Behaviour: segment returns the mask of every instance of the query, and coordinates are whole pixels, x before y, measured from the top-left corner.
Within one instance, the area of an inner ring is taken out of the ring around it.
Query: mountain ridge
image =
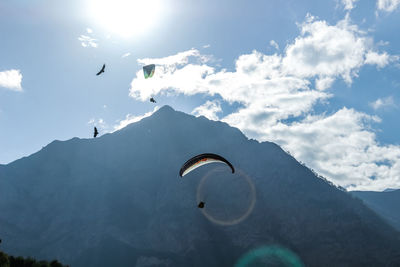
[[[400,211],[399,207],[400,201],[400,189],[392,189],[392,190],[380,192],[368,191],[352,191],[351,193],[362,200],[365,204],[373,210],[380,216],[399,231],[400,231]]]
[[[13,162],[0,169],[0,235],[3,239],[5,248],[14,254],[59,259],[74,266],[109,266],[109,262],[118,262],[120,266],[144,265],[183,266],[231,266],[247,251],[262,245],[281,245],[296,253],[307,266],[395,266],[400,264],[400,236],[394,230],[356,198],[319,178],[309,169],[303,166],[274,143],[249,140],[239,130],[224,123],[175,111],[170,107],[162,107],[152,115],[115,132],[92,139],[73,138],[66,141],[55,141],[30,156]],[[204,152],[221,154],[246,175],[224,174],[217,165],[200,168],[183,179],[179,177],[179,169],[188,158]],[[249,215],[238,224],[226,225],[214,223],[220,221],[229,222],[248,209],[254,198],[255,204]],[[197,197],[208,197],[204,210],[197,209]],[[217,219],[213,223],[209,213]],[[121,252],[110,247],[121,247]],[[254,184],[255,194],[250,190]],[[210,175],[219,179],[208,179]]]

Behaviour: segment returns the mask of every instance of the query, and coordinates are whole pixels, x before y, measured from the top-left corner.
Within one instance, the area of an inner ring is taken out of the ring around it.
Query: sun
[[[145,33],[151,30],[157,22],[162,14],[162,0],[88,0],[88,4],[89,14],[92,19],[106,30],[111,33],[117,34],[123,37],[130,37]]]

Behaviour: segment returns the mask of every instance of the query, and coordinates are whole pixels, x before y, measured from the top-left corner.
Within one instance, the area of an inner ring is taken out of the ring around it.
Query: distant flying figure
[[[100,71],[96,74],[97,76],[101,74],[102,72],[103,74],[105,69],[105,65],[104,63]]]
[[[99,132],[98,131],[96,127],[94,127],[94,138],[96,138]]]
[[[205,203],[204,202],[200,202],[198,205],[198,208],[204,208]]]
[[[155,103],[157,102],[155,100],[152,96],[150,99],[150,102]]]

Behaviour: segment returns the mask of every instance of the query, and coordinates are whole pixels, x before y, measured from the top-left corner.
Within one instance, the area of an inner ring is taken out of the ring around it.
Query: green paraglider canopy
[[[155,70],[155,66],[154,64],[150,64],[150,65],[143,66],[143,71],[145,79],[150,78],[154,75]]]

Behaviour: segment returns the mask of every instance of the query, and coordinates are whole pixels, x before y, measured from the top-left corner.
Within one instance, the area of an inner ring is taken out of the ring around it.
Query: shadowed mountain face
[[[240,131],[221,122],[210,121],[203,117],[196,118],[165,106],[151,116],[114,133],[94,139],[73,139],[63,142],[55,141],[33,155],[0,167],[0,236],[3,240],[2,249],[13,254],[58,260],[77,266],[233,266],[244,253],[262,246],[279,246],[294,252],[306,266],[400,266],[400,239],[398,234],[355,197],[326,183],[273,143],[248,140]],[[206,152],[220,154],[231,162],[237,171],[233,175],[227,166],[220,164],[208,164],[180,179],[178,172],[182,164],[192,156]],[[196,208],[200,201],[206,202],[203,209]]]
[[[354,195],[363,200],[365,204],[381,216],[390,224],[398,230],[400,231],[400,190],[390,189],[383,192],[361,191],[356,191],[350,192]]]

